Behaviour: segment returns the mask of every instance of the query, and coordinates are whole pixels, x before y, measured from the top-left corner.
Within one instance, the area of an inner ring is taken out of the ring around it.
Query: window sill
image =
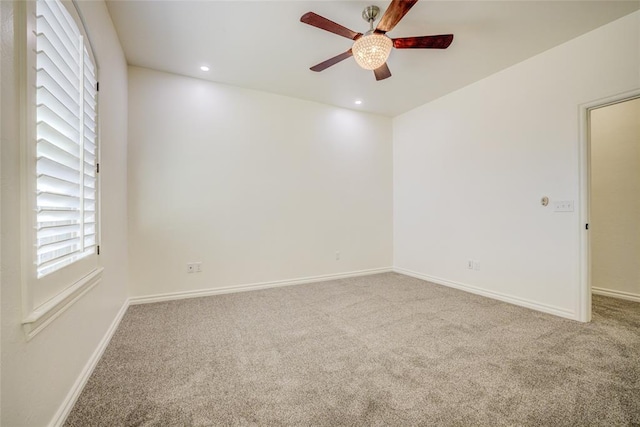
[[[31,311],[22,321],[23,327],[27,336],[27,340],[29,340],[42,330],[77,301],[91,289],[101,281],[102,275],[104,269],[99,267],[50,300]]]

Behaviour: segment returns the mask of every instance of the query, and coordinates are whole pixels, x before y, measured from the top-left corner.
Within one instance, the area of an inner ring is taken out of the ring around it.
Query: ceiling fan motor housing
[[[376,19],[379,14],[380,10],[378,6],[372,5],[371,5],[366,7],[365,8],[362,13],[362,18],[367,22],[372,23]]]

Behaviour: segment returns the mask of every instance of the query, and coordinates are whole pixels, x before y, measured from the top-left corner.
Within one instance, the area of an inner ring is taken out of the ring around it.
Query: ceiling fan
[[[376,6],[367,6],[362,13],[362,18],[370,24],[370,30],[364,33],[357,33],[326,18],[311,12],[305,13],[299,21],[347,38],[354,40],[353,46],[347,51],[309,68],[313,71],[319,72],[352,56],[363,69],[373,70],[376,80],[382,80],[390,77],[391,73],[386,63],[392,47],[399,49],[415,48],[426,49],[446,49],[451,43],[453,39],[453,34],[397,38],[393,39],[386,36],[387,32],[391,31],[418,0],[393,0],[374,29],[373,24],[381,10]]]

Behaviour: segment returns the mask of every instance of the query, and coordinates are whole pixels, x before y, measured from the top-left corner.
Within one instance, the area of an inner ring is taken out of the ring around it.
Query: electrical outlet
[[[473,269],[474,267],[474,265],[473,260],[469,259],[468,262],[468,269]]]
[[[341,257],[341,255],[339,251],[338,250],[335,254],[335,257],[336,261],[339,261]]]
[[[473,269],[477,271],[481,270],[480,269],[480,262],[477,260],[476,259],[473,263]]]
[[[202,272],[202,263],[200,262],[190,262],[192,263],[187,263],[187,273],[197,273]]]

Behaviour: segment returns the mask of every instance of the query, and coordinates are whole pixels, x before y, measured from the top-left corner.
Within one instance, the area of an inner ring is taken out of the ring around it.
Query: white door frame
[[[591,275],[591,256],[589,232],[586,228],[590,217],[590,189],[591,185],[590,178],[591,163],[590,152],[590,111],[599,108],[623,102],[640,97],[640,88],[590,102],[579,106],[580,129],[579,146],[579,194],[580,198],[579,215],[579,288],[577,313],[577,320],[584,322],[591,321],[592,302]]]

